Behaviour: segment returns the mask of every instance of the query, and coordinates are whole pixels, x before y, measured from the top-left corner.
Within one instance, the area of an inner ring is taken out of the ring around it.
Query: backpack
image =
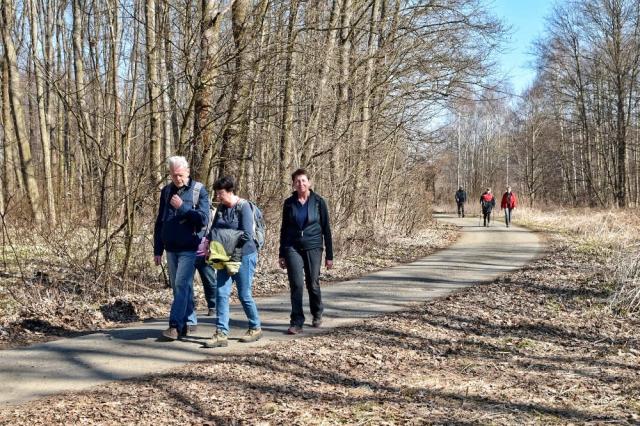
[[[485,200],[484,193],[483,196],[481,198],[481,206],[483,210],[484,211],[491,210],[493,206],[492,199],[492,198],[488,200],[486,198]]]
[[[242,208],[242,203],[247,202],[251,208],[253,215],[254,238],[254,242],[258,251],[264,246],[265,240],[266,226],[263,214],[259,207],[252,201],[241,198],[237,204],[235,208]]]
[[[211,229],[216,212],[216,208],[210,203],[208,223],[204,225],[198,233],[204,231],[203,236],[207,236]],[[193,203],[194,207],[198,206],[200,191],[204,185],[200,182],[195,181],[193,189]]]

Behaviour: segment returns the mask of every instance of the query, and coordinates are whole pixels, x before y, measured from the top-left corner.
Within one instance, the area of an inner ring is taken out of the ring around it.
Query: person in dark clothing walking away
[[[509,227],[511,223],[512,210],[516,208],[517,202],[517,198],[514,192],[513,193],[509,185],[506,192],[503,195],[501,202],[501,209],[504,209],[506,227]]]
[[[491,191],[491,188],[487,188],[485,192],[481,195],[480,200],[484,222],[484,227],[490,226],[491,215],[492,209],[496,206],[496,201]]]
[[[305,169],[297,169],[292,175],[294,193],[284,201],[280,234],[279,258],[278,262],[280,267],[287,270],[290,289],[292,306],[288,334],[298,334],[302,332],[305,319],[302,305],[304,284],[308,291],[313,327],[320,327],[322,323],[323,307],[319,279],[322,258],[323,244],[326,249],[325,260],[325,267],[330,270],[333,266],[333,255],[332,238],[328,210],[325,200],[310,189],[311,183]]]
[[[467,200],[467,195],[462,186],[461,185],[457,191],[456,190],[455,196],[455,200],[457,205],[457,209],[458,217],[465,217],[464,206],[464,204]]]

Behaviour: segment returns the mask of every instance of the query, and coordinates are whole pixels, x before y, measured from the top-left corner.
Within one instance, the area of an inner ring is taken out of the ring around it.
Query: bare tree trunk
[[[269,0],[261,0],[258,6],[258,15],[256,18],[255,30],[254,34],[259,32],[259,39],[255,54],[252,60],[252,78],[250,88],[249,97],[250,101],[247,113],[248,126],[245,140],[245,150],[243,157],[247,159],[244,172],[246,177],[246,194],[249,199],[256,199],[256,193],[255,171],[256,165],[256,151],[263,147],[257,147],[257,139],[255,134],[256,124],[254,117],[257,101],[256,88],[261,80],[262,76],[261,57],[262,51],[265,44],[268,30],[265,24],[265,18],[269,4]]]
[[[333,188],[340,188],[339,184],[343,178],[343,169],[340,165],[342,148],[348,140],[348,134],[350,126],[352,109],[349,103],[349,80],[351,64],[350,60],[352,49],[351,30],[352,32],[352,0],[343,0],[340,16],[340,40],[338,64],[339,77],[332,125],[333,133],[333,140],[330,158],[330,172]],[[333,204],[333,210],[339,214],[343,209],[344,202],[341,197],[337,197]]]
[[[138,97],[136,95],[138,80],[138,32],[136,31],[134,37],[130,63],[133,68],[131,71],[131,86],[128,109],[129,117],[123,132],[122,139],[119,148],[121,151],[120,179],[123,190],[123,194],[125,242],[125,252],[123,258],[121,274],[124,278],[127,276],[129,266],[132,253],[136,227],[136,218],[134,205],[135,197],[135,192],[129,179],[130,165],[130,155],[131,135]],[[134,21],[138,21],[137,17],[139,13],[137,6],[134,11]]]
[[[352,205],[364,205],[366,196],[363,189],[368,171],[369,164],[365,161],[371,129],[373,85],[376,45],[376,29],[378,25],[378,17],[380,6],[380,0],[374,0],[372,4],[371,16],[369,24],[368,43],[365,74],[363,84],[363,98],[361,110],[361,131],[357,160],[356,172],[354,177],[354,181],[355,190],[352,199]],[[368,224],[371,218],[369,217],[367,208],[359,209],[362,213],[362,223]],[[355,212],[355,208],[350,210]]]
[[[340,15],[339,0],[333,0],[330,15],[323,51],[323,56],[318,85],[311,118],[306,130],[301,151],[301,166],[306,167],[313,161],[316,148],[316,142],[320,138],[319,125],[324,105],[325,89],[327,84],[332,56],[334,52],[337,39],[338,29],[338,22]]]
[[[299,0],[292,0],[287,29],[287,39],[284,77],[284,96],[281,117],[281,126],[279,156],[279,164],[280,192],[285,193],[288,187],[290,167],[292,162],[293,116],[293,112],[291,103],[293,96],[293,84],[292,79],[293,69],[294,49],[297,32],[295,30],[295,24],[297,17],[299,4]]]
[[[13,26],[12,17],[16,15],[12,0],[4,0],[0,6],[1,17],[0,28],[4,45],[4,54],[8,69],[8,88],[12,119],[20,155],[21,168],[26,190],[27,197],[31,211],[31,216],[38,226],[43,223],[44,217],[42,212],[40,196],[37,184],[29,140],[22,103],[23,96],[17,66],[16,52],[11,33]]]
[[[239,187],[243,187],[244,180],[243,153],[246,140],[246,135],[248,124],[248,118],[249,94],[250,86],[246,76],[249,53],[247,47],[247,16],[249,4],[249,0],[236,0],[232,7],[232,32],[236,50],[235,57],[235,67],[232,79],[230,93],[231,98],[229,104],[227,118],[222,136],[222,142],[220,152],[220,175],[235,175]]]
[[[160,185],[163,179],[161,171],[163,166],[161,158],[161,150],[160,129],[159,117],[160,115],[158,106],[160,94],[158,80],[157,26],[156,13],[156,4],[155,0],[146,0],[145,7],[145,35],[146,43],[147,75],[148,100],[150,127],[149,143],[150,151],[150,162],[152,182],[154,186]]]
[[[9,198],[23,190],[24,186],[22,175],[19,171],[19,155],[16,149],[15,133],[11,116],[11,108],[9,96],[9,75],[8,64],[3,55],[0,62],[2,73],[2,117],[4,142],[3,146],[4,150],[3,168],[5,180],[5,189],[2,194],[5,204],[8,204]]]
[[[202,161],[209,157],[209,153],[212,148],[213,138],[212,133],[213,127],[209,124],[212,120],[214,85],[217,74],[216,54],[218,50],[218,43],[220,28],[221,14],[217,7],[217,2],[212,0],[202,0],[201,4],[202,10],[202,17],[200,37],[200,62],[197,74],[194,91],[194,133],[190,153],[190,157],[196,178],[207,181],[209,177],[209,166],[208,161]]]
[[[75,167],[70,166],[71,173],[76,173],[79,181],[80,199],[84,201],[88,198],[85,193],[85,186],[83,169],[86,161],[85,151],[89,149],[90,143],[97,143],[94,131],[94,126],[90,117],[86,101],[88,92],[86,89],[83,49],[83,34],[86,23],[83,17],[82,12],[85,6],[84,0],[72,0],[73,12],[73,25],[72,29],[73,49],[75,93],[75,98],[78,110],[77,119],[80,134],[81,148],[77,152],[79,158],[76,158]]]
[[[178,145],[180,140],[180,127],[178,121],[178,110],[176,96],[177,89],[176,88],[177,82],[174,69],[173,58],[173,52],[171,42],[169,29],[171,20],[171,13],[169,5],[169,0],[163,0],[164,10],[164,19],[162,29],[163,36],[162,40],[164,48],[164,55],[163,60],[166,68],[165,72],[167,79],[167,87],[168,105],[170,113],[170,119],[172,139],[170,144],[171,148],[167,150],[173,152],[178,149]]]
[[[44,76],[42,75],[41,64],[46,63],[44,56],[39,54],[38,41],[38,23],[36,17],[37,12],[34,0],[29,0],[31,39],[31,52],[36,85],[37,101],[39,125],[39,131],[42,147],[47,205],[49,215],[48,220],[50,226],[55,227],[57,222],[52,175],[50,129],[48,110],[46,105]]]

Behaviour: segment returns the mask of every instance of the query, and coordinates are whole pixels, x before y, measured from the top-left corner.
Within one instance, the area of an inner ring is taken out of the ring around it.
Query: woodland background
[[[638,86],[640,66],[640,3],[636,0],[570,0],[558,3],[534,52],[538,76],[525,93],[515,94],[496,71],[495,56],[508,45],[509,28],[491,14],[484,0],[201,0],[1,0],[0,7],[1,114],[0,119],[0,217],[2,224],[0,263],[13,303],[25,303],[14,292],[30,283],[39,296],[54,290],[103,298],[160,284],[163,276],[151,264],[151,225],[155,218],[159,188],[167,180],[165,159],[173,153],[188,156],[193,176],[209,185],[220,174],[232,174],[239,180],[240,194],[256,201],[265,210],[270,231],[264,263],[275,249],[281,202],[290,190],[289,172],[298,167],[309,168],[315,189],[328,199],[338,246],[345,252],[362,248],[387,234],[406,235],[428,224],[433,204],[449,203],[459,184],[467,188],[471,201],[488,185],[498,194],[510,183],[525,205],[627,209],[638,205],[640,183]]]

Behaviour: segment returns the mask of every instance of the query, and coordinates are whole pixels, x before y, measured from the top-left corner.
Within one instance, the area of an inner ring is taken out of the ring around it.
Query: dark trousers
[[[322,318],[323,308],[319,279],[323,249],[319,248],[307,250],[298,250],[294,248],[288,248],[285,253],[285,259],[290,288],[291,302],[292,306],[290,320],[290,325],[295,326],[302,327],[305,320],[303,309],[303,294],[305,284],[308,291],[310,310],[313,318]]]
[[[511,222],[511,220],[512,208],[508,208],[508,207],[504,209],[505,215],[505,222],[506,226],[510,226]]]
[[[483,211],[484,222],[484,226],[486,226],[490,225],[491,214],[491,210],[487,210],[489,211]]]
[[[460,216],[464,217],[464,202],[458,202],[457,205],[457,211],[459,218]]]
[[[216,295],[217,291],[216,272],[213,267],[206,263],[205,256],[200,257],[196,257],[195,266],[198,272],[203,285],[204,294],[207,304],[207,309],[215,309],[216,305]]]

